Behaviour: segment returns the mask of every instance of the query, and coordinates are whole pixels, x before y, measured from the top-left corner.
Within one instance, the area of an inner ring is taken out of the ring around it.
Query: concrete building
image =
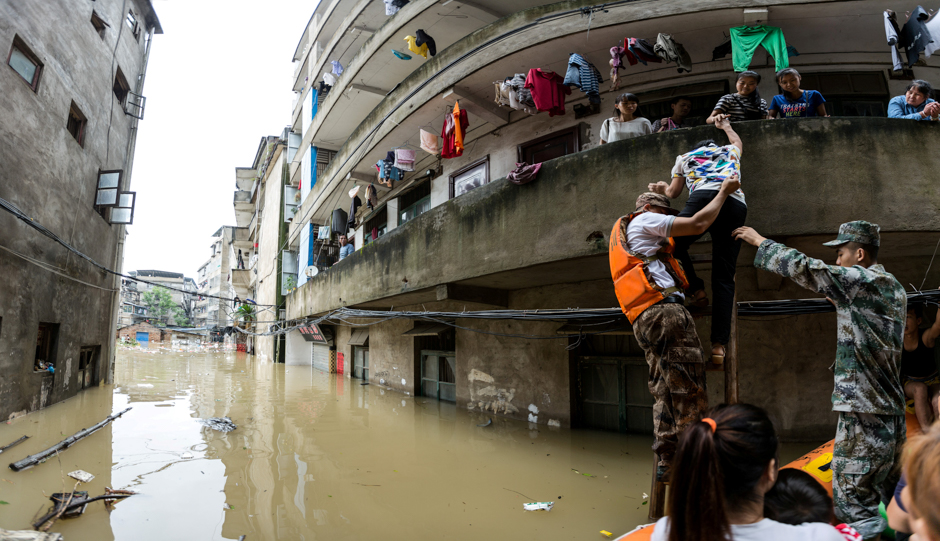
[[[862,218],[882,225],[881,259],[903,284],[921,284],[935,244],[940,192],[930,187],[939,125],[885,118],[889,98],[903,93],[911,78],[940,80],[940,60],[934,57],[902,71],[893,72],[889,48],[882,46],[885,8],[903,13],[910,5],[864,1],[676,2],[607,4],[475,1],[440,4],[430,0],[414,0],[389,18],[377,3],[338,0],[319,4],[296,49],[295,107],[289,137],[291,186],[299,188],[301,198],[287,237],[301,271],[311,266],[312,241],[337,209],[350,209],[350,188],[375,184],[379,204],[355,217],[355,254],[309,279],[300,271],[297,289],[287,295],[287,318],[309,318],[342,307],[454,311],[489,309],[616,308],[606,249],[611,227],[652,180],[666,180],[676,157],[703,139],[722,136],[710,125],[600,146],[598,133],[621,91],[639,95],[642,113],[652,121],[669,116],[672,96],[690,96],[695,117],[707,116],[721,96],[735,90],[731,54],[719,54],[731,27],[763,24],[781,28],[790,50],[789,63],[803,74],[802,88],[822,91],[831,118],[735,123],[747,147],[742,161],[750,224],[765,235],[834,262],[833,253],[818,243],[835,234],[841,222]],[[445,325],[394,319],[365,328],[324,325],[327,346],[305,342],[298,331],[287,336],[287,363],[323,365],[325,355],[344,360],[348,372],[398,390],[543,424],[643,432],[652,430],[647,366],[629,328],[586,337],[577,321],[527,322],[457,318]],[[738,322],[740,399],[769,409],[786,439],[830,438],[836,421],[830,407],[836,318],[830,314],[771,320],[749,318]],[[580,53],[603,73],[600,108],[590,108],[586,94],[574,88],[563,115],[533,114],[494,103],[494,83],[536,67],[564,74],[571,53]],[[375,164],[394,148],[419,145],[419,128],[437,134],[456,100],[470,115],[463,156],[448,160],[419,150],[414,170],[388,190],[377,184]],[[611,91],[607,77],[610,48],[635,35],[655,42],[658,33],[668,33],[690,53],[692,71],[683,73],[670,63],[628,64],[620,71],[620,91]],[[809,298],[811,293],[753,268],[753,250],[745,246],[738,261],[738,300]],[[437,56],[390,61],[390,49],[406,50],[403,39],[420,27],[437,40]],[[761,94],[768,99],[777,93],[774,58],[759,47],[748,67],[762,75]],[[536,181],[521,187],[508,182],[505,177],[520,161],[544,163]],[[711,372],[708,387],[713,404],[724,397],[723,373]],[[315,83],[334,61],[345,67],[328,90]],[[701,275],[708,281],[710,244],[696,244]],[[940,271],[934,266],[925,283],[940,284]],[[709,317],[698,320],[707,344]]]
[[[223,226],[212,235],[211,254],[209,259],[198,269],[196,283],[198,289],[194,312],[195,327],[222,328],[232,325],[232,313],[234,309],[232,303],[224,300],[235,298],[236,292],[233,282],[233,271],[238,268],[238,261],[233,243],[236,236],[245,234],[246,228]]]
[[[159,346],[176,348],[201,344],[205,339],[205,335],[195,333],[192,329],[172,327],[158,327],[146,322],[139,322],[132,325],[121,327],[118,331],[118,338],[125,341],[135,340],[144,348]]]
[[[134,280],[121,278],[121,308],[118,323],[118,328],[125,327],[146,319],[147,311],[146,306],[142,304],[141,297],[141,293],[138,287],[138,283]]]
[[[233,205],[238,228],[233,246],[242,253],[244,266],[233,270],[233,283],[236,293],[241,300],[252,299],[257,305],[257,329],[264,330],[283,312],[284,304],[283,296],[286,283],[282,283],[282,260],[286,259],[289,265],[294,262],[290,251],[281,249],[285,244],[288,224],[294,218],[288,210],[297,206],[293,196],[300,193],[288,184],[287,164],[294,156],[288,154],[287,140],[289,132],[286,128],[281,136],[268,136],[261,139],[251,167],[236,168],[236,188]],[[248,337],[248,350],[262,358],[283,361],[283,337],[271,336]]]
[[[126,0],[22,2],[2,0],[0,4],[0,40],[6,65],[0,71],[0,164],[0,198],[19,210],[21,220],[8,211],[0,211],[0,246],[0,352],[0,418],[22,414],[74,396],[79,390],[111,379],[122,282],[29,226],[38,223],[99,265],[112,269],[121,269],[126,224],[132,224],[135,194],[131,186],[137,127],[145,112],[144,81],[153,34],[163,32],[150,0]],[[36,359],[55,364],[55,374],[33,371]]]
[[[192,324],[197,296],[197,287],[194,279],[186,277],[181,273],[156,270],[138,270],[127,272],[128,275],[138,277],[146,282],[136,282],[137,300],[142,303],[142,295],[154,290],[158,285],[166,288],[174,302],[184,313],[187,321]],[[166,324],[173,325],[182,325],[184,321],[177,321],[171,312],[167,318]]]

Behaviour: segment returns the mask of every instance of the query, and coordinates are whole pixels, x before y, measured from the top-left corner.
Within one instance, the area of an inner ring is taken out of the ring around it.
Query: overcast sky
[[[128,227],[123,270],[153,269],[176,272],[195,278],[198,267],[209,258],[211,235],[223,225],[235,225],[233,205],[236,167],[250,167],[262,136],[279,135],[291,119],[293,65],[291,59],[305,27],[318,2],[314,0],[152,0],[165,34],[154,37],[144,89],[147,100],[144,120],[140,122],[131,189],[137,192],[134,225]]]

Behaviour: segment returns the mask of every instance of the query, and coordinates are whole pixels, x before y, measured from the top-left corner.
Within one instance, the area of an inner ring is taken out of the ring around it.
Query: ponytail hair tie
[[[704,418],[703,417],[702,422],[707,424],[710,428],[712,433],[714,434],[716,432],[717,428],[717,423],[711,418]]]

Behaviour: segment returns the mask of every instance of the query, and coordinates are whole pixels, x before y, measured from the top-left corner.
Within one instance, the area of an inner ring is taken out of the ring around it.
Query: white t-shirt
[[[660,214],[653,212],[645,212],[633,218],[627,228],[627,246],[632,251],[645,256],[655,255],[671,235],[671,229],[676,216]],[[664,263],[660,261],[651,261],[648,266],[649,271],[657,285],[665,289],[676,285],[675,281],[667,271]]]
[[[831,525],[824,523],[807,523],[797,526],[780,523],[766,518],[756,523],[731,526],[731,540],[737,541],[845,541],[843,535]],[[657,522],[650,541],[666,541],[668,533],[668,517],[664,517]]]
[[[648,119],[644,118],[636,118],[630,121],[622,122],[612,117],[603,122],[600,133],[600,139],[609,143],[629,139],[652,133],[652,125]]]

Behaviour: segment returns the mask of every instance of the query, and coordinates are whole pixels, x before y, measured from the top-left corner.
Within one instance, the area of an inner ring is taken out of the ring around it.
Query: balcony
[[[299,288],[288,302],[288,318],[298,318],[345,306],[374,307],[402,306],[461,297],[451,293],[462,288],[505,301],[508,291],[593,281],[603,285],[610,280],[607,252],[609,230],[617,218],[632,211],[635,199],[651,180],[667,179],[676,155],[688,151],[696,141],[713,137],[722,141],[724,136],[709,125],[609,144],[544,163],[536,181],[519,187],[501,178],[437,207],[394,230]],[[918,232],[935,231],[940,215],[940,194],[928,172],[940,168],[940,156],[932,150],[940,126],[896,119],[845,117],[737,123],[735,127],[744,142],[742,175],[749,208],[748,223],[766,236],[793,243],[814,256],[832,259],[831,250],[819,246],[818,240],[835,234],[840,223],[862,218],[882,225],[882,258],[924,258],[924,265],[912,279],[919,284],[935,242],[918,243]],[[612,288],[601,288],[605,292],[592,301],[597,306],[616,306]],[[749,266],[754,250],[744,248],[738,266]]]

